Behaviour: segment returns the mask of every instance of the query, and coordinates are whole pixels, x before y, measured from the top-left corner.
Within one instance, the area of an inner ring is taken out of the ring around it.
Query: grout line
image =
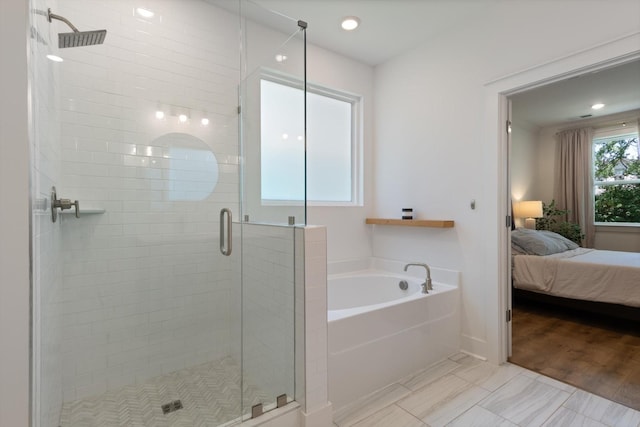
[[[401,407],[395,403],[391,404],[405,413],[409,415],[413,418],[417,420],[423,424],[423,425],[428,426],[426,422],[423,420],[415,416],[415,415]],[[390,404],[389,406],[391,406]]]

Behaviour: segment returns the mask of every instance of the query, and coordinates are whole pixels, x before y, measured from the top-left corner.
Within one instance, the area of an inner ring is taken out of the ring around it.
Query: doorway
[[[626,400],[624,396],[607,393],[603,385],[602,377],[598,378],[595,367],[586,362],[586,352],[593,350],[594,345],[585,345],[588,339],[605,342],[605,336],[615,336],[633,340],[637,339],[629,325],[616,325],[609,322],[590,323],[590,319],[580,318],[579,314],[549,310],[549,306],[538,306],[529,304],[513,305],[511,297],[511,266],[510,239],[506,238],[502,241],[505,246],[505,265],[510,266],[504,274],[503,297],[513,314],[512,328],[513,334],[506,328],[505,337],[503,341],[508,360],[533,370],[566,382],[621,403],[633,407],[633,403],[638,401],[637,396]],[[599,71],[637,59],[637,52],[622,58],[594,63],[587,63],[578,70],[572,72],[568,71],[537,83],[528,82],[516,90],[507,90],[502,100],[504,111],[508,110],[508,101],[528,91],[534,91],[538,88],[595,71]],[[553,351],[563,344],[569,349],[568,353],[573,352],[574,359],[569,359],[566,364],[572,369],[565,369],[565,375],[561,375],[563,368],[552,368],[544,356],[555,354],[554,360],[560,357]],[[508,206],[510,207],[514,189],[511,184],[513,176],[509,172],[504,180],[508,195]],[[537,347],[528,347],[519,353],[514,346],[530,344],[537,340],[541,345]],[[582,335],[582,347],[576,342],[568,345],[569,339]],[[505,136],[503,141],[505,152],[513,151]],[[626,361],[630,356],[622,348],[618,356]],[[576,382],[571,377],[578,378],[588,377],[590,381]],[[504,170],[510,170],[509,158],[505,155],[507,164]],[[603,356],[595,353],[593,357],[602,361]],[[610,344],[604,348],[611,354],[612,347]],[[636,374],[626,372],[619,375],[627,376]],[[558,335],[566,329],[564,337]],[[511,235],[507,229],[505,235]],[[513,350],[510,346],[513,338]],[[543,200],[548,203],[551,199]]]

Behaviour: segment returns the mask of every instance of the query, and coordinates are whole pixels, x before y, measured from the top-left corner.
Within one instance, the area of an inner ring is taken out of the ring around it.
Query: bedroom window
[[[315,85],[307,84],[307,200],[314,205],[357,205],[360,200],[360,181],[359,107],[360,97]],[[270,76],[261,80],[261,198],[263,204],[278,205],[304,200],[304,187],[299,184],[303,182],[305,171],[300,159],[304,158],[304,130],[300,126],[300,120],[294,120],[295,115],[286,108],[290,105],[300,105],[304,98],[298,83],[279,76]]]
[[[594,210],[596,223],[631,223],[640,224],[640,150],[637,130],[623,129],[615,131],[597,132],[593,141]]]

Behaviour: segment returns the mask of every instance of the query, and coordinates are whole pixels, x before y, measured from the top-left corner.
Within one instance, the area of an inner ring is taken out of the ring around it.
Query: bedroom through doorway
[[[631,305],[606,303],[583,304],[579,299],[541,295],[541,291],[522,290],[512,287],[509,295],[512,312],[511,331],[511,343],[508,361],[562,382],[617,402],[640,411],[640,305],[630,301]],[[623,73],[640,89],[640,62],[636,56],[634,60],[621,61],[609,67],[599,65],[584,69],[578,74],[543,85],[520,91],[507,97],[513,106],[511,125],[507,187],[512,201],[543,201],[547,207],[553,200],[555,134],[562,130],[584,126],[600,129],[617,125],[639,130],[640,96],[615,110],[611,107],[624,95]],[[599,227],[600,239],[596,239],[596,250],[634,252],[640,260],[640,227],[626,225],[626,227]],[[596,98],[613,100],[603,114],[593,114],[589,108]],[[630,279],[640,288],[640,262],[636,271],[631,273]],[[509,259],[504,263],[512,269],[513,253],[510,246],[506,252]],[[517,226],[524,227],[524,219],[516,218]]]

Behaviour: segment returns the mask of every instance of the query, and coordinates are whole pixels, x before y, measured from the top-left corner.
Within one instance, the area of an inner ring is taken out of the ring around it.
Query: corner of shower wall
[[[300,384],[300,391],[297,387],[296,399],[302,405],[302,426],[323,426],[332,424],[332,407],[328,399],[328,371],[327,304],[327,231],[325,226],[306,226],[296,228],[296,261],[299,266],[296,273],[296,324],[301,326],[296,332],[296,385]]]
[[[29,70],[30,100],[30,171],[32,286],[32,417],[34,427],[58,425],[63,398],[62,391],[62,378],[64,367],[62,355],[62,341],[63,319],[61,307],[63,287],[62,283],[61,238],[60,223],[53,223],[47,205],[50,198],[51,187],[58,183],[61,175],[61,138],[59,121],[58,80],[58,64],[47,59],[46,55],[54,53],[55,43],[51,26],[46,17],[46,10],[52,3],[44,0],[31,0],[29,4],[30,16]]]

